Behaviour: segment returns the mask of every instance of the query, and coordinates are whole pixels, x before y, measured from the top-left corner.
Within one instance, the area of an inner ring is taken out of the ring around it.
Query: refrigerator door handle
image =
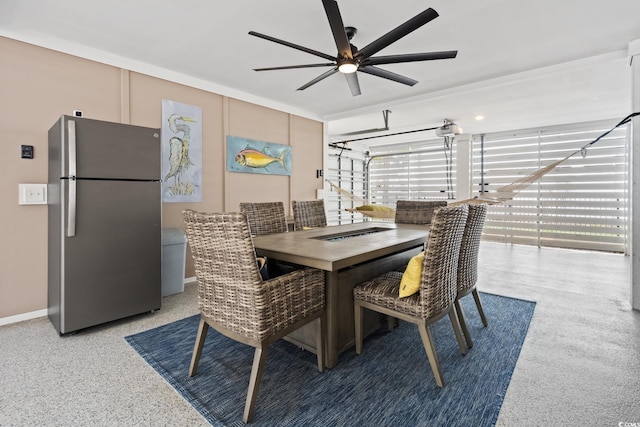
[[[76,233],[76,206],[77,208],[76,199],[76,181],[75,176],[67,180],[69,184],[68,199],[68,205],[67,228],[67,237],[74,237]]]
[[[69,180],[68,208],[67,227],[67,237],[74,237],[76,230],[76,168],[76,122],[72,120],[67,121],[68,131],[68,162],[69,168],[68,172]]]
[[[74,120],[70,120],[67,122],[68,130],[68,167],[69,167],[67,176],[71,178],[75,178],[77,173],[76,154],[76,123]]]

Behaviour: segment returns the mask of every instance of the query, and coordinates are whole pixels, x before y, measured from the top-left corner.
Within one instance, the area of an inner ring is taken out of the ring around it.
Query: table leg
[[[327,368],[333,368],[338,363],[338,323],[337,319],[338,289],[338,271],[328,271],[325,273],[326,289],[325,287],[326,295],[327,338],[326,353],[325,357]]]

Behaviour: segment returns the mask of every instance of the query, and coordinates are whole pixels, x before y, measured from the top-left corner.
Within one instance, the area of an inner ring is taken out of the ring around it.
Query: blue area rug
[[[257,402],[253,426],[453,426],[491,426],[495,423],[531,320],[536,303],[483,293],[481,298],[490,326],[483,328],[471,296],[461,300],[475,346],[463,357],[460,352],[447,316],[431,326],[446,386],[442,389],[436,386],[417,327],[404,321],[391,333],[381,331],[370,336],[364,342],[362,355],[357,356],[354,349],[343,352],[335,368],[319,374],[314,355],[282,340],[271,346]],[[207,420],[214,426],[243,426],[242,417],[254,351],[252,347],[237,343],[210,329],[197,373],[192,379],[187,376],[199,319],[197,315],[125,338],[134,349]]]

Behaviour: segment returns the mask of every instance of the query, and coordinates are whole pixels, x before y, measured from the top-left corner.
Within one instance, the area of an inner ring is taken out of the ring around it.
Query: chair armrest
[[[324,309],[325,305],[325,284],[324,271],[312,268],[304,268],[267,280],[262,283],[269,302],[268,307],[265,307],[271,317],[280,317],[273,323],[286,326]]]

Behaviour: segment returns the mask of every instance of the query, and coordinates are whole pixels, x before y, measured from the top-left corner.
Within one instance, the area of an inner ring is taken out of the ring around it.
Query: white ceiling
[[[325,62],[312,55],[248,35],[252,30],[332,55],[337,52],[321,0],[240,0],[226,1],[184,0],[177,2],[150,0],[84,0],[80,1],[2,0],[0,35],[203,88],[226,95],[327,122],[330,135],[384,127],[382,111],[389,108],[390,133],[442,125],[444,119],[452,119],[469,134],[622,117],[630,112],[630,79],[627,52],[629,42],[640,38],[640,0],[483,0],[450,0],[374,2],[369,0],[337,0],[345,25],[359,28],[352,43],[361,48],[430,6],[441,16],[381,51],[379,55],[451,50],[459,50],[456,59],[379,66],[419,81],[412,87],[358,72],[362,95],[353,98],[342,75],[338,73],[300,92],[295,89],[324,72],[324,68],[255,72],[252,68]],[[481,122],[473,119],[480,114],[486,117]]]

